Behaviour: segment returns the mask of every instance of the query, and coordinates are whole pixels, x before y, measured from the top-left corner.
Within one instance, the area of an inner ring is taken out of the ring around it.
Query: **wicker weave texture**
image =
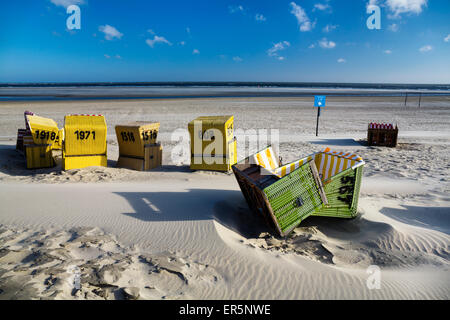
[[[287,176],[266,188],[264,190],[270,204],[275,217],[283,234],[288,233],[310,215],[316,212],[322,207],[323,203],[313,176],[309,162],[296,170]]]
[[[355,169],[350,168],[329,179],[324,182],[324,188],[328,201],[328,205],[325,206],[313,215],[320,216],[336,217],[347,218],[352,218],[356,216],[360,190],[360,186],[362,177],[363,165]]]

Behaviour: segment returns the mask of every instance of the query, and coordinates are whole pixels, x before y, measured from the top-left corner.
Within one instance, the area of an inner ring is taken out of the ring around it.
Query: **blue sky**
[[[67,82],[90,81],[287,81],[350,82],[435,83],[450,83],[450,0],[308,0],[280,1],[268,0],[216,1],[72,0],[13,0],[0,2],[0,82]],[[66,6],[77,3],[81,11],[81,30],[67,30]],[[368,4],[377,4],[381,9],[381,30],[369,30],[366,25]]]

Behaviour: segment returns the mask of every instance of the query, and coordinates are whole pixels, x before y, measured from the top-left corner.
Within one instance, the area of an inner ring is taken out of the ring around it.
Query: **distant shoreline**
[[[432,90],[450,90],[450,84],[419,84],[383,83],[348,83],[326,82],[267,82],[223,81],[177,81],[169,82],[160,81],[156,82],[59,82],[41,82],[35,83],[31,82],[25,83],[14,82],[8,83],[0,83],[0,88],[5,87],[96,87],[100,86],[129,87],[255,87],[268,88],[272,87],[285,88],[329,88],[378,89],[391,89]]]
[[[11,84],[0,84],[0,101],[31,101],[100,100],[135,99],[139,100],[146,99],[184,99],[207,98],[252,98],[263,97],[267,98],[292,97],[311,97],[317,95],[326,95],[332,97],[379,97],[432,96],[450,96],[450,85],[377,85],[357,84],[321,84],[321,86],[310,86],[313,84],[273,83],[270,87],[268,82],[263,86],[259,86],[255,83],[172,83],[164,85],[162,83],[138,84],[97,83],[88,85],[71,83],[73,84],[37,84],[33,85]]]

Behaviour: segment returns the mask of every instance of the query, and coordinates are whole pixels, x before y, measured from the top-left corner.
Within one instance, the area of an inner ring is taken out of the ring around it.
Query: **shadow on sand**
[[[151,172],[182,172],[186,173],[193,172],[195,171],[189,168],[191,167],[188,165],[183,165],[179,166],[175,165],[164,165],[162,166],[151,170]]]
[[[16,150],[15,145],[0,145],[0,172],[7,175],[27,177],[36,175],[37,174],[49,174],[53,172],[61,172],[61,159],[59,158],[56,159],[56,166],[51,168],[33,169],[26,169],[26,162],[25,158],[23,154]]]
[[[15,145],[0,145],[0,172],[7,175],[21,177],[28,177],[40,174],[48,174],[65,172],[62,169],[62,160],[61,151],[53,151],[53,155],[56,163],[54,167],[49,168],[31,169],[26,169],[26,162],[24,154],[16,150]],[[187,166],[164,165],[164,166],[151,170],[153,172],[192,172],[192,170]],[[107,159],[107,168],[116,168],[117,160]]]
[[[147,222],[152,221],[186,221],[215,220],[221,224],[248,239],[260,237],[261,233],[268,232],[276,238],[280,238],[271,226],[266,225],[264,218],[251,211],[240,191],[227,190],[191,189],[185,192],[116,192],[116,194],[126,199],[133,208],[134,212],[130,213],[123,213],[124,215]],[[370,236],[377,237],[381,234],[392,232],[392,226],[382,222],[375,222],[364,219],[360,215],[353,219],[348,219],[324,217],[309,217],[300,224],[300,228],[309,228],[314,227],[326,235],[338,239],[352,241],[358,239],[365,239]]]
[[[381,213],[391,218],[404,223],[420,227],[431,229],[442,232],[446,234],[450,234],[450,207],[424,207],[401,205],[405,209],[389,208],[386,207],[380,210]]]
[[[331,146],[337,146],[342,147],[340,146],[354,147],[367,146],[367,141],[363,140],[347,139],[317,139],[319,140],[314,140],[308,141],[309,143],[318,145]]]
[[[186,192],[116,192],[116,194],[126,199],[135,211],[131,213],[123,213],[124,215],[144,221],[184,221],[215,220],[230,229],[247,238],[256,238],[263,232],[267,232],[271,231],[262,218],[253,214],[246,204],[245,200],[240,191],[226,190],[196,189],[191,189]]]

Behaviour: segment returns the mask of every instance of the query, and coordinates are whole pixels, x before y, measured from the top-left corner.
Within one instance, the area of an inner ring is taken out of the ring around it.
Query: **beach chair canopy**
[[[59,141],[59,130],[57,124],[53,119],[28,114],[25,116],[26,120],[26,124],[32,134],[34,143],[39,145],[40,144],[48,144],[52,145],[58,141]]]
[[[255,154],[250,157],[250,163],[256,164],[272,172],[276,175],[281,178],[291,173],[309,161],[314,160],[320,177],[323,182],[345,170],[350,168],[354,169],[365,164],[362,158],[356,154],[349,152],[343,152],[333,151],[329,148],[304,158],[285,165],[280,166],[278,158],[272,148],[273,147],[269,147]]]

